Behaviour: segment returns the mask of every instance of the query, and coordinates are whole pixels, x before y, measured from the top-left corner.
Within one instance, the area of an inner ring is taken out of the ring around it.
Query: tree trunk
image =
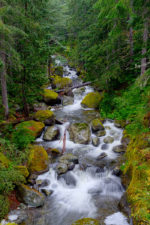
[[[6,75],[6,56],[4,52],[0,52],[0,59],[2,60],[3,66],[0,72],[1,74],[1,82],[2,98],[2,103],[4,107],[5,111],[5,118],[8,119],[9,112],[8,101],[7,90]]]
[[[22,93],[23,107],[24,112],[26,117],[29,117],[29,110],[28,105],[26,99],[25,82],[26,84],[26,72],[25,67],[23,73],[22,88]]]
[[[141,60],[141,74],[142,76],[145,72],[147,67],[147,57],[146,59],[147,48],[148,34],[148,21],[146,20],[144,24],[143,40],[142,57],[143,56]]]
[[[133,30],[132,26],[130,26],[129,35],[130,50],[130,63],[133,63],[134,47],[133,38]],[[130,6],[133,13],[133,0],[130,0]],[[129,17],[129,20],[131,20],[131,14]]]
[[[51,76],[51,57],[49,57],[48,62],[48,77],[50,80]]]

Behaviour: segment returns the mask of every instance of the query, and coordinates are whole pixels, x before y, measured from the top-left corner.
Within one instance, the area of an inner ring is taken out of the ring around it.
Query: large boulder
[[[97,92],[92,92],[88,94],[84,97],[84,98],[81,103],[82,106],[86,108],[98,108],[99,106],[99,104],[103,97],[103,94],[101,94]]]
[[[100,222],[98,220],[90,218],[85,218],[81,219],[73,223],[72,225],[100,225]]]
[[[54,87],[62,89],[65,88],[72,86],[72,80],[71,79],[66,77],[55,76],[54,75],[53,80],[52,82]]]
[[[43,137],[43,138],[45,141],[49,141],[56,140],[59,134],[59,129],[55,126],[52,126],[48,127]]]
[[[44,171],[48,169],[49,160],[48,155],[46,151],[42,146],[34,145],[30,148],[30,151],[28,161],[28,168],[31,174],[32,173],[36,173],[34,172],[40,173],[38,172]]]
[[[82,95],[85,91],[85,87],[82,87],[74,89],[73,93],[76,95]]]
[[[61,102],[61,100],[56,92],[53,91],[48,89],[44,89],[43,93],[42,93],[44,101],[45,101],[45,103],[52,105],[56,104],[60,104]]]
[[[75,164],[79,163],[78,162],[78,157],[74,155],[71,153],[67,153],[65,154],[59,158],[59,162],[69,161],[68,162],[68,163],[73,162]]]
[[[70,138],[73,142],[81,144],[88,144],[90,141],[90,136],[91,134],[89,125],[85,123],[74,123],[70,125],[69,130]]]
[[[64,96],[63,99],[63,106],[72,105],[74,102],[74,98],[69,96]]]
[[[28,131],[30,135],[31,134],[34,138],[35,136],[35,138],[40,136],[45,126],[45,124],[41,122],[37,122],[33,120],[29,121],[26,121],[18,124],[16,127],[17,130],[22,129],[24,129]]]
[[[57,171],[58,175],[66,173],[68,170],[68,165],[65,163],[59,163],[56,168],[56,173]]]
[[[53,125],[55,122],[55,117],[53,112],[49,110],[40,110],[36,112],[35,115],[35,120],[42,122],[46,125]]]
[[[108,137],[104,138],[104,142],[105,144],[109,144],[114,142],[114,138],[110,136],[106,136]]]
[[[91,125],[93,133],[94,132],[102,130],[104,130],[104,127],[100,118],[95,118],[97,119],[92,120]]]
[[[38,207],[43,205],[44,203],[45,198],[43,194],[42,194],[36,190],[32,188],[29,187],[29,186],[22,184],[20,184],[17,188],[17,196],[18,200],[23,202],[28,205],[34,207]]]
[[[112,150],[116,153],[125,153],[126,151],[126,147],[123,145],[119,145],[114,147],[113,148]]]

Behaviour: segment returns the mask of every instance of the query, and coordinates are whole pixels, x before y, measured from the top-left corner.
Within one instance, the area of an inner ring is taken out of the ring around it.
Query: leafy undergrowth
[[[2,131],[0,139],[0,220],[4,218],[5,216],[9,211],[11,209],[15,207],[14,203],[15,195],[13,192],[15,186],[21,182],[25,182],[25,178],[23,174],[19,168],[17,166],[22,165],[26,162],[28,154],[28,146],[33,139],[28,135],[27,136],[25,132],[18,133],[9,126],[9,127],[6,126]],[[19,202],[16,202],[16,208],[18,203]]]
[[[143,87],[137,82],[131,86],[124,90],[113,92],[115,93],[106,93],[100,105],[101,116],[107,118],[115,119],[119,121],[125,128],[125,134],[130,137],[130,141],[129,145],[127,149],[126,156],[127,161],[122,167],[123,172],[129,180],[129,185],[127,188],[128,199],[131,205],[132,214],[135,225],[143,225],[150,224],[150,83]]]

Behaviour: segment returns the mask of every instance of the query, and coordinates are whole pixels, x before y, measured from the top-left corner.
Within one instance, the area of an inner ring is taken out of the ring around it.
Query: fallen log
[[[55,91],[56,92],[58,93],[63,92],[68,92],[76,88],[78,88],[90,85],[92,82],[88,82],[81,84],[73,86],[73,87],[68,88]]]

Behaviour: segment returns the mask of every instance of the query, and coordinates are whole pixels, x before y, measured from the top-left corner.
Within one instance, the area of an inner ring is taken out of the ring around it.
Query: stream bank
[[[88,86],[84,88],[74,89],[72,98],[71,95],[62,101],[63,105],[58,105],[51,108],[56,118],[60,123],[53,125],[57,134],[49,141],[46,135],[49,128],[48,124],[39,138],[36,139],[36,144],[44,147],[46,150],[51,152],[50,159],[49,170],[45,173],[36,177],[35,184],[30,186],[47,195],[45,198],[43,207],[37,208],[33,208],[28,205],[23,209],[19,209],[10,213],[10,221],[20,224],[24,222],[25,225],[29,225],[33,224],[38,225],[71,225],[77,220],[84,218],[91,218],[96,219],[99,223],[108,225],[113,223],[115,225],[128,225],[127,218],[119,211],[119,203],[125,191],[121,183],[120,176],[121,172],[119,168],[124,160],[123,155],[124,149],[121,142],[123,135],[123,131],[121,127],[110,120],[101,120],[98,111],[90,108],[84,108],[81,103],[85,96],[94,91],[92,87]],[[82,82],[77,75],[76,71],[69,68],[68,66],[64,66],[64,70],[63,77],[71,79],[73,85],[81,84]],[[66,146],[64,156],[60,155],[63,148],[63,139],[66,130]],[[101,121],[95,127],[95,120]],[[21,223],[17,220],[22,219]],[[57,64],[61,63],[57,60]],[[54,154],[52,154],[52,148]]]

